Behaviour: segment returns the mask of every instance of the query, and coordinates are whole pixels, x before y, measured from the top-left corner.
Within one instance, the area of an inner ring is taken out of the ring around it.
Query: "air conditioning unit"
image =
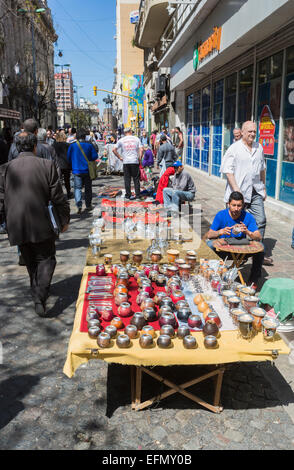
[[[155,92],[158,94],[163,94],[166,92],[167,84],[167,77],[164,75],[159,75],[155,82]]]

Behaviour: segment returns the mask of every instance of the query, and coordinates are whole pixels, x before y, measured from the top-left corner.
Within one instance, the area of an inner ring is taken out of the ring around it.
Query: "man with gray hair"
[[[233,131],[233,137],[234,135],[233,143],[236,142],[242,138],[242,132],[240,128],[234,128]]]
[[[47,138],[47,133],[46,129],[42,128],[38,128],[37,133],[37,138],[38,144],[43,146],[46,151],[46,152],[49,157],[48,159],[54,161],[58,174],[60,178],[62,177],[61,172],[59,167],[57,155],[55,149],[52,145],[48,143]],[[38,148],[37,146],[37,150],[38,152]]]
[[[49,294],[50,285],[56,264],[55,251],[55,240],[56,236],[50,220],[49,211],[47,210],[50,200],[54,207],[60,223],[61,232],[67,231],[70,218],[69,204],[63,190],[53,161],[36,157],[37,139],[35,133],[21,132],[16,137],[15,142],[19,156],[11,161],[4,165],[4,170],[0,176],[0,215],[4,216],[6,221],[8,237],[11,246],[18,245],[30,277],[31,291],[37,315],[46,317],[46,301]]]
[[[38,124],[36,120],[32,118],[29,118],[24,121],[23,125],[22,130],[26,132],[35,134],[37,137],[38,131]],[[36,154],[38,157],[43,158],[48,160],[52,160],[52,155],[49,149],[40,141],[37,142]],[[10,161],[18,157],[19,153],[16,147],[15,142],[15,138],[19,133],[20,132],[16,133],[14,137],[14,141],[11,145],[8,157],[8,161]],[[45,136],[45,140],[46,142],[46,138]],[[56,159],[55,162],[56,164]],[[58,169],[58,164],[57,167]]]

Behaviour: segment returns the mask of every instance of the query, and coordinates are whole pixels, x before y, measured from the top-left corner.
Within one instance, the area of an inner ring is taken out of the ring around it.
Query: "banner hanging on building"
[[[274,139],[275,131],[275,122],[272,115],[271,111],[268,105],[265,105],[262,110],[260,117],[259,126],[259,143],[263,146],[264,154],[269,155],[274,155],[274,151],[275,137]]]

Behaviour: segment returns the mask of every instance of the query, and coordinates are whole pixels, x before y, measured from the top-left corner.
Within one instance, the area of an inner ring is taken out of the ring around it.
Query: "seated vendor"
[[[186,201],[192,201],[195,199],[196,189],[194,182],[190,174],[186,171],[185,171],[181,161],[176,161],[173,166],[175,170],[175,175],[173,179],[172,187],[167,187],[163,189],[163,195],[164,207],[175,215],[177,215],[179,212],[181,202]]]
[[[248,237],[250,240],[261,241],[262,237],[259,231],[255,220],[253,216],[244,210],[244,198],[241,192],[233,191],[230,196],[227,208],[217,213],[207,234],[207,238],[206,242],[209,247],[215,251],[216,251],[213,245],[213,240],[219,238],[235,238],[240,239]],[[261,271],[264,254],[264,252],[253,254],[253,261],[249,280],[249,284],[256,284],[261,275]],[[217,253],[220,257],[224,258],[228,255],[222,251]]]

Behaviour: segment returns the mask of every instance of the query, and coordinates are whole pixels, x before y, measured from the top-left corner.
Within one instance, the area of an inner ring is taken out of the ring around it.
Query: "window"
[[[211,89],[210,85],[202,89],[202,106],[201,121],[202,125],[201,148],[201,169],[208,172],[209,162],[209,157],[210,135],[210,95]]]
[[[294,46],[291,47],[286,50],[286,77],[284,103],[284,147],[282,169],[280,192],[280,199],[290,204],[294,204],[294,66],[293,62],[294,58]]]
[[[239,72],[239,86],[238,109],[238,122],[240,126],[248,120],[251,120],[252,110],[252,98],[253,76],[253,65],[252,65],[244,69]]]
[[[221,163],[222,151],[222,133],[223,111],[223,96],[224,80],[221,80],[213,84],[213,97],[214,95],[213,104],[213,116],[212,120],[213,124],[212,154],[212,174],[219,176],[220,172],[219,173]]]
[[[237,72],[225,78],[225,100],[224,123],[224,153],[233,142],[233,129],[235,128],[236,114],[236,103],[237,81]]]
[[[257,133],[257,139],[263,147],[267,163],[266,184],[267,194],[272,197],[275,197],[275,195],[278,148],[279,126],[281,95],[283,54],[282,52],[266,58],[258,63],[257,73],[258,83],[257,110],[257,120],[258,124]],[[272,122],[275,127],[274,135],[268,135],[268,139],[259,135],[259,129],[262,114],[264,111],[268,112],[269,110],[272,120]]]
[[[192,165],[192,152],[193,148],[192,129],[193,109],[193,94],[192,94],[187,97],[187,114],[186,118],[187,122],[187,146],[186,163],[190,165]]]
[[[197,91],[199,92],[194,93],[193,112],[193,137],[192,135],[193,141],[193,166],[197,168],[201,167],[200,166],[200,150],[201,128],[200,120],[201,102],[201,91]]]

